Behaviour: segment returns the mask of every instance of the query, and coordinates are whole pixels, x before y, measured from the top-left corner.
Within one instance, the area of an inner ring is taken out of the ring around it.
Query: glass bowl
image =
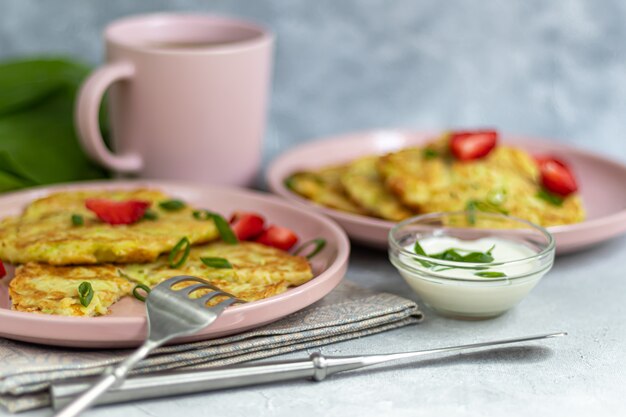
[[[530,292],[553,265],[555,250],[554,238],[546,229],[527,221],[504,214],[474,211],[465,212],[431,213],[410,218],[397,224],[389,233],[389,256],[391,262],[424,303],[441,315],[465,319],[482,319],[498,316],[516,305]],[[466,256],[473,251],[486,253],[492,245],[491,259],[483,257],[479,262],[468,262],[475,257],[467,257],[462,261],[458,261],[460,255]],[[454,247],[460,249],[449,256],[444,254],[445,250]],[[416,242],[420,242],[420,249],[415,249]]]

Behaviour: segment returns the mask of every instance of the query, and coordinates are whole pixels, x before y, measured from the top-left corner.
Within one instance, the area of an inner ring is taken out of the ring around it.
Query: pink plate
[[[210,209],[227,215],[238,209],[255,211],[264,215],[269,222],[285,226],[295,231],[302,242],[319,237],[327,239],[327,247],[311,262],[316,277],[304,285],[293,288],[282,294],[262,300],[228,308],[219,319],[206,329],[192,336],[176,340],[175,343],[202,340],[239,332],[269,323],[312,304],[330,292],[341,280],[346,272],[350,248],[347,236],[334,222],[310,211],[303,211],[278,198],[257,192],[237,189],[159,181],[99,181],[31,189],[0,196],[0,218],[18,213],[30,201],[56,191],[73,189],[154,187],[180,198],[195,206]],[[11,311],[7,288],[9,279],[0,279],[0,336],[12,339],[44,344],[77,347],[103,348],[136,346],[142,342],[146,334],[146,321],[142,302],[127,297],[114,306],[110,315],[96,318],[67,317]]]
[[[407,147],[421,144],[437,136],[436,133],[401,131],[392,130],[357,133],[309,142],[284,153],[273,161],[267,173],[267,179],[270,189],[277,194],[327,215],[337,221],[353,240],[372,246],[387,248],[387,236],[393,222],[339,211],[318,205],[291,192],[284,184],[284,179],[293,172],[305,169],[313,169],[327,165],[344,163],[360,156],[385,153]],[[534,154],[549,154],[557,156],[571,164],[578,179],[582,198],[587,214],[587,220],[581,223],[548,228],[556,239],[558,253],[571,252],[618,236],[626,231],[626,194],[623,187],[626,182],[626,166],[598,155],[574,148],[558,142],[505,135],[503,142],[520,147]]]

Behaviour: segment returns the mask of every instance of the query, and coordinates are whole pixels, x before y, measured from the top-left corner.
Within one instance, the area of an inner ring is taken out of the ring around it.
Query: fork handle
[[[55,415],[54,417],[75,417],[88,408],[103,394],[109,389],[122,383],[131,369],[140,361],[146,357],[154,349],[162,344],[162,342],[148,340],[130,356],[116,366],[107,367],[102,375],[94,385],[93,385]]]

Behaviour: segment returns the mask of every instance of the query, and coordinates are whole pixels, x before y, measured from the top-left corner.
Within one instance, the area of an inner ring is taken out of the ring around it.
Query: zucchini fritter
[[[161,210],[158,203],[171,198],[159,191],[146,189],[130,190],[74,191],[56,193],[35,201],[28,206],[21,217],[6,219],[0,223],[0,259],[14,263],[40,262],[56,265],[145,262],[154,261],[160,254],[170,250],[182,237],[187,236],[192,244],[209,242],[218,238],[218,232],[212,220],[197,220],[192,215],[192,208],[186,207],[176,211]],[[103,198],[115,200],[144,200],[152,203],[151,208],[158,216],[155,220],[142,220],[134,224],[113,226],[100,221],[85,205],[86,198]],[[75,214],[82,216],[84,220],[84,225],[73,225],[71,217]]]
[[[189,275],[205,279],[221,289],[246,301],[254,301],[282,293],[292,286],[299,286],[314,277],[306,258],[291,255],[281,250],[250,242],[241,242],[236,245],[216,242],[192,248],[186,262],[180,268],[170,268],[167,255],[161,256],[156,262],[145,264],[115,264],[80,266],[59,266],[31,263],[18,267],[9,289],[13,310],[71,316],[94,316],[108,314],[110,306],[123,296],[130,294],[136,283],[153,286],[168,278],[178,275]],[[78,287],[84,281],[89,282],[94,290],[94,296],[88,307],[83,307],[79,302]],[[201,257],[218,257],[228,259],[233,269],[220,269],[207,266],[201,261]],[[194,292],[195,298],[205,294],[206,290]]]
[[[392,193],[387,189],[378,172],[377,165],[378,157],[364,157],[356,160],[349,164],[346,170],[341,176],[341,183],[347,194],[352,200],[369,213],[374,216],[393,221],[399,221],[411,216],[413,212],[403,205],[401,201]]]

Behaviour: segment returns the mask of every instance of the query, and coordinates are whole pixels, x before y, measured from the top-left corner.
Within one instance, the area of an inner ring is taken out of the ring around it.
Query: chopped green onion
[[[133,296],[137,299],[143,302],[144,302],[151,291],[150,287],[147,286],[143,284],[137,284],[134,288],[132,292]],[[139,289],[143,290],[146,294],[145,296],[139,293],[138,290]]]
[[[423,151],[423,155],[424,159],[430,160],[431,159],[437,158],[440,154],[438,151],[432,148],[425,148]]]
[[[536,197],[545,201],[552,205],[557,206],[559,207],[563,205],[564,199],[564,198],[560,196],[550,192],[544,189],[541,189],[536,195]]]
[[[489,252],[485,253],[479,252],[472,252],[467,255],[463,256],[461,261],[459,262],[478,263],[489,263],[493,262],[494,258],[493,257]]]
[[[476,212],[477,208],[475,200],[469,200],[466,206],[467,216],[467,222],[471,225],[475,225],[476,223]]]
[[[158,215],[155,211],[148,209],[144,212],[143,218],[141,219],[154,221],[158,219]]]
[[[228,222],[220,215],[216,213],[212,213],[212,217],[215,224],[220,234],[221,238],[225,243],[232,244],[236,244],[239,242],[237,237],[231,228]]]
[[[423,256],[428,256],[419,242],[417,239],[414,245],[414,250],[416,254]]]
[[[94,291],[90,282],[84,281],[78,287],[79,302],[85,307],[89,307],[88,306],[92,300],[94,295]]]
[[[80,226],[84,225],[84,219],[82,215],[77,214],[73,214],[71,217],[72,224],[75,226]]]
[[[186,261],[189,255],[190,251],[190,242],[187,237],[183,237],[173,248],[169,254],[168,259],[170,268],[177,268],[183,265]],[[183,253],[177,261],[176,259],[180,251],[183,251]]]
[[[486,197],[487,202],[493,205],[498,206],[502,205],[506,200],[507,198],[507,190],[504,188],[497,188],[499,189],[494,189],[490,191],[487,195],[487,199]]]
[[[323,250],[327,243],[325,239],[321,238],[317,238],[304,243],[300,247],[294,251],[294,255],[298,255],[306,248],[312,245],[315,245],[313,250],[308,254],[304,255],[307,259],[311,259]]]
[[[480,277],[493,278],[504,277],[508,276],[505,273],[496,271],[482,271],[480,272],[476,272],[473,274]]]
[[[160,208],[167,211],[177,211],[182,209],[186,207],[186,205],[183,201],[175,199],[171,199],[173,200],[168,200],[160,202],[159,205]]]
[[[205,210],[194,210],[192,213],[193,217],[198,220],[207,220],[211,219],[211,214],[209,211]]]
[[[295,175],[291,175],[284,180],[284,186],[293,191],[296,191],[295,186]]]
[[[220,214],[208,211],[209,210],[195,210],[192,214],[195,219],[200,220],[207,220],[212,219],[223,241],[230,244],[237,244],[239,241],[235,234],[232,230],[229,224]]]
[[[213,268],[222,269],[232,269],[233,267],[232,265],[227,259],[218,257],[202,257],[199,259],[203,262],[202,263],[209,267]]]
[[[420,244],[416,239],[416,241],[414,245],[414,252],[419,255],[427,257],[428,256]],[[433,266],[434,265],[430,262],[415,258],[414,260],[421,264],[423,267],[428,268]]]

